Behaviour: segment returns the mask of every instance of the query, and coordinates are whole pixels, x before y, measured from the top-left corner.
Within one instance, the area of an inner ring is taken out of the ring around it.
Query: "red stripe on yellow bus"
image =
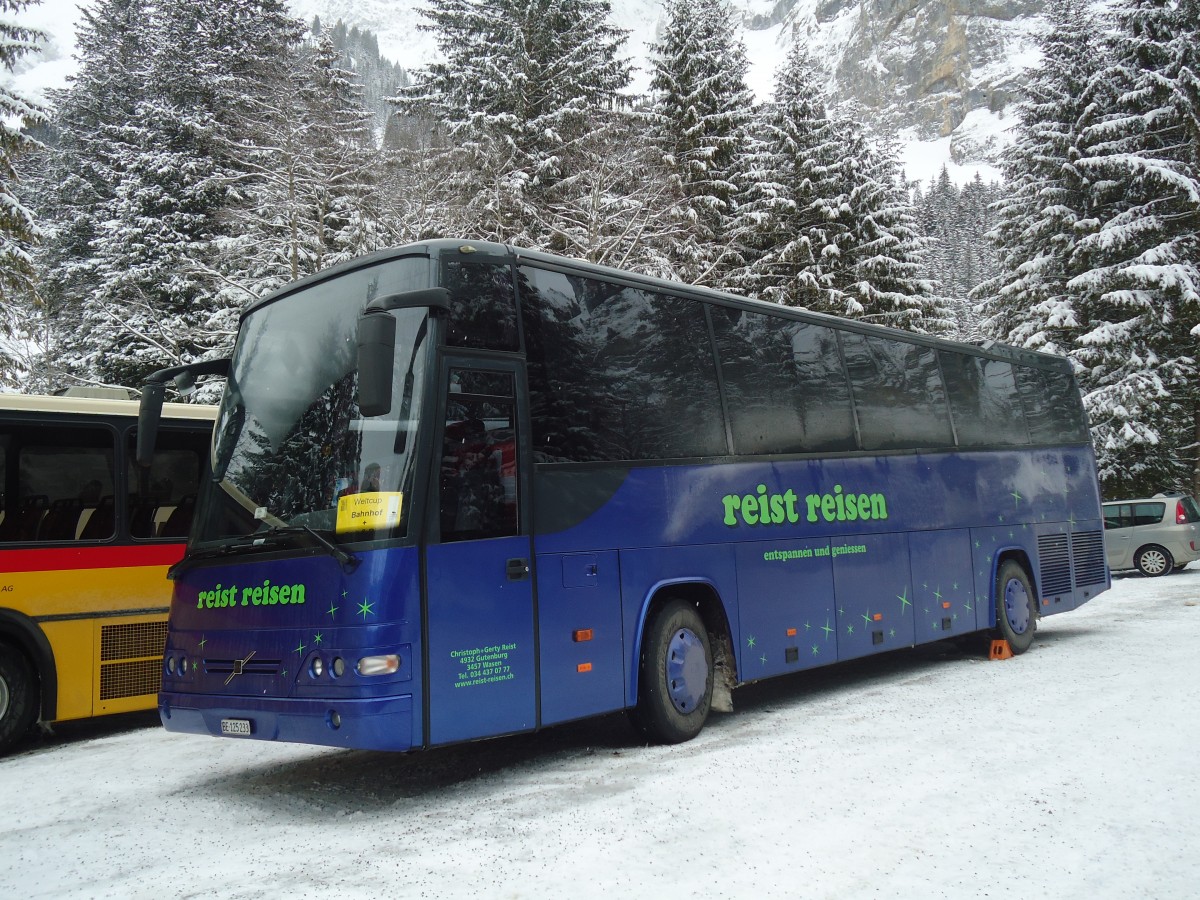
[[[183,557],[184,543],[169,544],[144,546],[63,547],[17,550],[0,550],[0,571],[19,572],[138,567],[149,566],[171,566]]]

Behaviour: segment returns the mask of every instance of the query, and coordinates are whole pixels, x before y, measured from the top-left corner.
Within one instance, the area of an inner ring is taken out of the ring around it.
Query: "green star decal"
[[[935,601],[940,603],[943,596],[939,589],[934,590],[933,595]]]
[[[1001,524],[1005,522],[1005,518],[1002,514],[998,516],[998,520]]]
[[[760,660],[761,664],[765,666],[767,662],[767,657],[766,655],[762,655],[761,657],[760,655]]]
[[[373,614],[373,608],[374,604],[368,601],[360,602],[358,613],[364,617],[364,620],[369,614]]]
[[[286,678],[288,674],[288,670],[284,669],[281,674],[281,677]]]
[[[975,550],[976,549],[980,549],[981,547],[981,542],[977,540],[974,543]]]
[[[869,608],[866,613],[862,614],[862,619],[863,617],[865,627],[869,627],[871,621]]]
[[[313,640],[313,646],[319,646],[323,641],[323,633],[315,633]]]
[[[332,617],[334,617],[336,612],[339,608],[331,603],[331,608],[326,612]]]
[[[819,655],[819,647],[815,643],[812,647],[812,655],[815,656]]]
[[[970,612],[972,611],[972,607],[969,600],[968,600],[964,602],[965,611]]]
[[[854,627],[852,624],[848,624],[850,625],[847,625],[847,630],[848,634],[853,635],[854,631]]]
[[[344,601],[346,600],[348,596],[348,592],[344,590],[341,595]]]
[[[827,641],[834,630],[830,627],[828,618],[825,626],[822,626],[821,630],[825,633],[825,638]]]
[[[1018,506],[1021,500],[1024,499],[1019,492],[1014,490],[1013,492],[1010,492],[1010,496],[1014,499],[1014,507]]]
[[[894,628],[889,630],[889,637],[890,637],[894,638],[896,634],[895,630]]]
[[[906,609],[912,605],[907,596],[907,588],[906,586],[901,595],[897,595],[897,599],[901,600],[902,608],[902,614]]]
[[[303,654],[306,648],[306,646],[302,641],[294,651],[300,654]]]
[[[202,636],[202,638],[198,644],[199,649],[202,651],[207,643],[207,639],[206,636]]]
[[[811,626],[809,622],[804,622],[804,627],[806,631],[807,632],[811,630]]]
[[[754,648],[756,645],[756,639],[752,636],[748,636],[748,648]]]

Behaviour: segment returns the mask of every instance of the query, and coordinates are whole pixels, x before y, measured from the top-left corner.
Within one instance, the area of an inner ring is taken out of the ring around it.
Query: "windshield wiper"
[[[243,554],[253,552],[278,538],[290,536],[301,535],[309,537],[336,559],[346,574],[350,574],[357,568],[361,561],[358,557],[342,548],[315,530],[306,525],[285,526],[279,525],[251,534],[227,541],[213,547],[205,547],[192,550],[168,571],[168,578],[173,579],[181,568],[189,568],[188,564],[197,560],[217,558],[222,556]]]
[[[293,535],[306,535],[310,537],[326,550],[337,560],[346,574],[350,574],[357,568],[361,561],[358,557],[338,545],[308,525],[280,525],[271,527],[264,531],[249,536],[252,541],[251,546],[258,544],[271,537]]]

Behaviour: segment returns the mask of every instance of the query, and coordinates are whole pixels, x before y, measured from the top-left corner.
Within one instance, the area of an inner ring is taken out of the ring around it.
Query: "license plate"
[[[251,721],[244,719],[227,719],[221,719],[220,727],[222,735],[251,735]]]

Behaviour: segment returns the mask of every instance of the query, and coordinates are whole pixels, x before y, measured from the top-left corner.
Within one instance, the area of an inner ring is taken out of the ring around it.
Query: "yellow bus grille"
[[[102,665],[100,675],[100,701],[158,693],[161,686],[162,663],[161,658],[140,660]]]
[[[165,620],[156,622],[142,622],[107,626],[103,626],[101,632],[101,658],[102,662],[143,658],[152,656],[161,661],[165,647],[167,632],[167,624]]]

